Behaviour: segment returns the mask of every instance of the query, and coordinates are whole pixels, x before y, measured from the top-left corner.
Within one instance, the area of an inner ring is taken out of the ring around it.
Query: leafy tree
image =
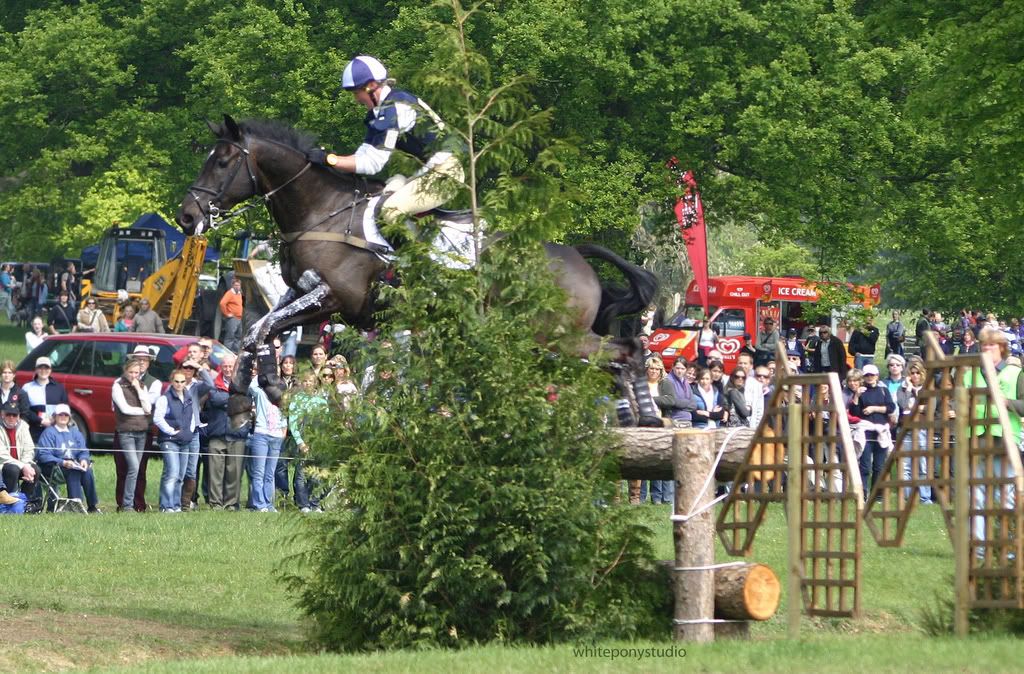
[[[971,0],[959,3],[791,0],[765,4],[741,0],[674,3],[629,0],[484,2],[466,37],[494,67],[489,86],[501,87],[520,79],[539,110],[548,111],[553,136],[575,151],[557,156],[570,215],[552,234],[568,241],[595,240],[625,252],[630,248],[640,204],[669,203],[673,190],[661,166],[673,154],[698,173],[712,229],[726,222],[749,228],[769,247],[788,240],[812,251],[819,276],[839,278],[858,273],[893,281],[885,295],[905,304],[977,304],[1017,311],[1024,277],[1004,252],[1015,248],[1021,227],[1019,48],[1022,0],[993,4]],[[416,0],[401,3],[235,0],[213,6],[183,0],[87,0],[79,3],[7,2],[0,16],[0,150],[0,222],[13,255],[34,256],[91,242],[113,221],[131,222],[141,209],[172,213],[206,148],[204,120],[224,113],[285,119],[319,134],[327,146],[354,147],[361,135],[358,107],[336,96],[338,74],[347,58],[358,52],[379,54],[400,79],[433,101],[435,84],[421,64],[439,62],[440,50],[422,34],[422,22],[437,15],[431,2]],[[514,160],[516,173],[525,172],[539,149],[527,147]],[[485,168],[478,177],[484,194],[496,187],[500,172]]]

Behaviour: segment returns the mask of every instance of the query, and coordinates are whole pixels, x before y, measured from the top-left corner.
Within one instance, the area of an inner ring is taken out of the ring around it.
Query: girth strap
[[[349,233],[342,233],[315,231],[301,231],[288,233],[280,232],[280,237],[285,244],[291,244],[301,240],[310,241],[336,242],[367,250],[376,254],[389,254],[393,252],[392,248],[378,244],[372,243],[362,238]]]

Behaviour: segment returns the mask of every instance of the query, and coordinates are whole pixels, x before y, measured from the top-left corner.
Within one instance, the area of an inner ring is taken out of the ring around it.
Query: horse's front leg
[[[260,335],[267,335],[266,327],[272,315],[281,310],[290,303],[295,300],[297,293],[293,288],[289,287],[277,303],[270,311],[255,322],[248,330],[242,341],[242,350],[246,352],[255,353],[257,345],[265,341],[265,337],[261,339]]]
[[[289,291],[275,309],[260,319],[246,335],[243,346],[246,350],[255,350],[259,344],[267,342],[269,338],[278,334],[286,327],[302,322],[307,314],[322,314],[324,301],[330,293],[330,288],[314,270],[307,270],[300,278],[298,284],[303,293],[297,296],[290,288]]]

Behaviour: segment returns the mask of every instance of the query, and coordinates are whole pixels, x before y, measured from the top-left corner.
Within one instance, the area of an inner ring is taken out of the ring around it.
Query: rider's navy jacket
[[[379,148],[392,149],[396,148],[425,162],[432,153],[431,147],[437,136],[436,131],[429,125],[414,123],[411,128],[404,130],[400,128],[396,103],[408,104],[416,113],[418,123],[421,110],[418,98],[408,92],[392,89],[380,103],[376,110],[370,110],[364,120],[367,130],[363,143]],[[393,132],[394,140],[388,138],[389,132]]]

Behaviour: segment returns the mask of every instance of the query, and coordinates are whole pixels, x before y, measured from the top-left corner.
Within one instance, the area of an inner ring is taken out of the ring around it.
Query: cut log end
[[[781,585],[775,573],[767,566],[760,564],[750,564],[742,566],[717,569],[715,576],[716,615],[723,618],[757,620],[767,620],[776,613],[780,601]]]
[[[755,620],[766,620],[773,616],[777,611],[780,599],[781,589],[779,580],[769,567],[762,565],[756,565],[751,569],[744,587],[744,600],[751,618]]]

